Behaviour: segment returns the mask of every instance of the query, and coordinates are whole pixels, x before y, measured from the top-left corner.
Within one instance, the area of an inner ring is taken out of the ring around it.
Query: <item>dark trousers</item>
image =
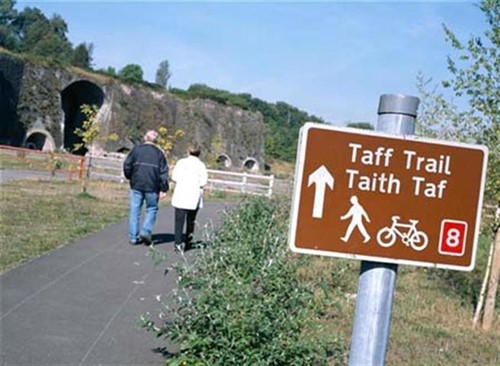
[[[199,209],[191,210],[175,208],[175,244],[180,244],[183,242],[182,238],[182,234],[184,226],[184,223],[186,223],[186,228],[185,241],[184,241],[187,245],[191,244],[193,237],[194,228],[196,216]]]

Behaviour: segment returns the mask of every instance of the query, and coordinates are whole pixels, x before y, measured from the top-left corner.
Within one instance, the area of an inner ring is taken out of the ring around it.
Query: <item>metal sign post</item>
[[[349,366],[384,365],[388,341],[394,294],[398,265],[373,262],[362,261],[361,265],[355,315],[353,327],[349,360]],[[415,130],[415,122],[417,114],[419,99],[411,96],[386,94],[380,97],[377,126],[376,130],[396,135],[413,135]]]

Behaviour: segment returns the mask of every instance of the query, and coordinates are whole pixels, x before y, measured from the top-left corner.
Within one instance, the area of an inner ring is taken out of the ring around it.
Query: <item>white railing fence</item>
[[[86,155],[86,167],[88,168],[90,160],[91,167],[90,172],[90,179],[95,179],[110,180],[124,182],[125,180],[123,173],[123,165],[124,159],[115,157],[91,156]]]
[[[271,197],[273,193],[273,188],[275,179],[273,175],[268,176],[244,173],[231,172],[214,170],[208,169],[208,182],[205,189],[209,191],[221,191],[246,194],[261,195]]]
[[[208,169],[208,182],[205,188],[208,191],[221,191],[264,196],[271,197],[275,188],[276,180],[274,175],[260,175],[254,174],[224,171]],[[123,159],[113,157],[91,156],[87,156],[86,167],[91,159],[90,179],[95,179],[112,180],[126,182],[122,171],[123,163]]]
[[[5,157],[13,161],[12,164],[30,170],[48,171],[50,162],[55,159],[60,162],[55,172],[59,176],[65,176],[69,179],[83,179],[89,171],[89,179],[100,180],[110,180],[125,183],[126,179],[123,175],[123,163],[126,156],[79,156],[61,153],[53,154],[41,151],[0,145],[0,158]],[[221,191],[245,194],[260,195],[270,197],[274,194],[289,192],[292,185],[291,181],[276,178],[272,175],[261,175],[244,172],[233,172],[208,169],[208,183],[205,189],[209,191]]]

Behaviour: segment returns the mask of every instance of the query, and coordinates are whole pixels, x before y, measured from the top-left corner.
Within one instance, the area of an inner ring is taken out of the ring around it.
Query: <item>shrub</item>
[[[167,365],[239,366],[244,365],[324,365],[341,362],[345,345],[333,335],[319,339],[321,328],[319,320],[326,312],[324,308],[331,305],[331,298],[318,298],[319,278],[317,283],[300,281],[298,270],[310,257],[296,257],[287,249],[288,209],[278,202],[260,198],[250,198],[243,202],[238,210],[226,216],[222,227],[196,259],[194,265],[185,264],[178,267],[178,287],[173,296],[162,300],[162,321],[153,321],[150,316],[143,316],[143,325],[160,337],[164,337],[176,343],[180,348],[177,353],[167,356]]]

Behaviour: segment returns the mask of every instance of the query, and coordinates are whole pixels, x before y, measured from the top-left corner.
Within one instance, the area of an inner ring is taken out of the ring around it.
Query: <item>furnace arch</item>
[[[259,166],[257,161],[255,158],[249,157],[243,163],[243,169],[250,171],[255,172],[259,171]]]
[[[27,148],[35,150],[50,152],[55,150],[56,148],[55,142],[53,138],[49,132],[45,130],[41,129],[32,129],[27,132],[25,141],[23,145]]]
[[[63,146],[65,150],[81,155],[85,154],[88,149],[82,148],[74,151],[74,145],[82,142],[81,138],[75,134],[75,130],[82,127],[85,116],[81,111],[81,106],[85,104],[92,105],[96,105],[99,109],[102,105],[104,100],[104,93],[101,88],[94,83],[86,80],[82,80],[71,83],[61,93],[61,98],[62,108],[64,112],[63,141]]]

